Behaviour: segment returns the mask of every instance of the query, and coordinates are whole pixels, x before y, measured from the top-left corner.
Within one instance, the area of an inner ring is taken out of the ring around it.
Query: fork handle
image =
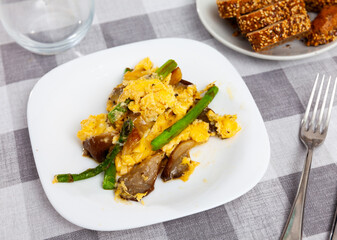
[[[337,240],[337,223],[336,225],[337,221],[337,207],[336,205],[335,213],[333,219],[333,221],[330,234],[329,239],[330,240]]]
[[[302,239],[303,216],[305,203],[306,193],[308,181],[311,165],[313,153],[313,148],[309,147],[307,153],[305,164],[302,173],[297,193],[294,201],[289,215],[281,236],[280,240],[298,240]]]

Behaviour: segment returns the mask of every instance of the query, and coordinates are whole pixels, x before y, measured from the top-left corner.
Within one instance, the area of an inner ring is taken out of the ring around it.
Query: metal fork
[[[321,100],[321,94],[324,83],[325,75],[323,75],[318,92],[314,108],[310,119],[309,115],[319,78],[319,73],[317,75],[305,113],[300,125],[300,139],[307,149],[307,154],[305,164],[302,173],[297,193],[285,226],[280,239],[283,240],[297,240],[302,239],[302,235],[303,217],[305,202],[307,186],[311,165],[313,153],[313,149],[318,146],[324,141],[326,137],[331,114],[336,89],[337,77],[335,81],[330,99],[328,110],[325,112],[325,107],[328,95],[331,80],[330,76],[327,84],[321,107],[320,113],[317,117],[318,106]]]

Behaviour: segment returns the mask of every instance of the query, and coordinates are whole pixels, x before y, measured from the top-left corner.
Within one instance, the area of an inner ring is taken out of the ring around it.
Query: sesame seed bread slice
[[[269,49],[280,44],[287,42],[295,38],[299,38],[307,34],[310,29],[311,25],[310,19],[307,14],[303,14],[299,15],[295,15],[285,20],[280,21],[264,28],[253,32],[248,33],[246,36],[250,43],[254,51],[258,51],[257,52]]]
[[[275,0],[216,0],[216,1],[218,8],[219,16],[222,18],[230,18],[238,16],[242,14],[245,14],[256,10],[271,4]]]
[[[240,29],[241,33],[245,34],[262,28],[288,18],[291,16],[299,14],[307,14],[305,7],[305,4],[303,0],[283,0],[276,3],[263,8],[245,15],[240,16],[237,18],[237,22]]]

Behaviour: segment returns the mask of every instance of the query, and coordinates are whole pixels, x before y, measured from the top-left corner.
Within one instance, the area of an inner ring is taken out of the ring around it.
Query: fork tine
[[[329,90],[331,80],[331,76],[330,76],[327,84],[325,93],[323,101],[320,112],[319,119],[317,124],[317,128],[320,130],[321,125],[324,113],[327,97]]]
[[[306,124],[310,110],[311,106],[315,91],[317,83],[319,76],[319,72],[316,77],[316,79],[314,83],[312,91],[308,102],[304,117],[303,117],[302,121],[302,125]],[[325,76],[324,74],[323,77]]]
[[[327,130],[330,119],[331,114],[334,100],[335,94],[337,83],[337,77],[336,77],[333,89],[332,94],[330,101],[329,108],[328,110],[326,122],[324,127],[324,131],[326,131]]]
[[[319,103],[322,90],[322,89],[324,82],[325,75],[324,74],[319,88],[319,89],[316,100],[314,108],[312,115],[311,121],[309,125],[309,129],[310,127],[311,125],[314,131],[315,129],[315,123],[316,115]]]

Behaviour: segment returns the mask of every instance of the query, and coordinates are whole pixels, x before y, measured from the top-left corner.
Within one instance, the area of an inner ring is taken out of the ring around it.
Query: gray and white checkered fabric
[[[261,60],[242,55],[227,48],[214,39],[205,29],[198,18],[194,0],[113,0],[97,0],[94,23],[83,41],[73,49],[55,56],[41,56],[33,54],[20,47],[10,39],[1,26],[0,31],[0,202],[0,239],[123,239],[127,240],[160,239],[166,240],[195,239],[253,239],[260,240],[278,239],[285,222],[295,195],[306,152],[298,138],[299,123],[311,90],[311,85],[317,72],[337,76],[337,48],[321,55],[304,60],[282,62]],[[138,41],[164,37],[178,37],[194,39],[214,47],[230,60],[240,73],[251,92],[265,121],[271,144],[271,158],[269,167],[264,177],[256,187],[241,197],[231,202],[213,209],[179,219],[131,230],[108,232],[100,232],[83,229],[70,223],[59,215],[50,204],[41,186],[34,162],[27,128],[26,109],[29,93],[40,77],[55,67],[72,59],[100,50]],[[337,198],[337,110],[335,106],[330,125],[328,137],[324,144],[315,152],[309,184],[304,223],[304,237],[308,240],[327,239]]]

